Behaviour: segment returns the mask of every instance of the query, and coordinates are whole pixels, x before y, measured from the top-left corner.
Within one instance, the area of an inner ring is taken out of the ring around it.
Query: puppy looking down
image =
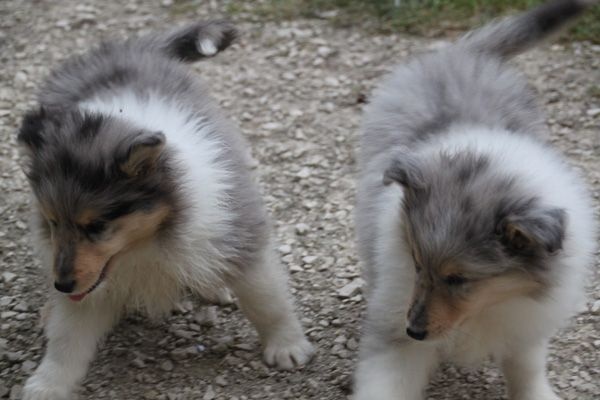
[[[270,230],[263,205],[246,160],[247,145],[235,127],[228,123],[202,86],[182,63],[204,59],[228,47],[236,31],[226,22],[194,23],[170,33],[152,35],[120,43],[106,43],[84,55],[70,60],[52,74],[39,94],[39,107],[25,115],[18,138],[24,152],[25,170],[34,194],[36,246],[50,273],[53,288],[46,327],[47,350],[42,362],[24,387],[24,400],[68,399],[84,376],[101,339],[126,311],[139,310],[155,317],[169,312],[184,290],[190,290],[207,299],[217,299],[230,288],[238,298],[242,310],[258,330],[267,363],[285,369],[308,362],[313,349],[304,336],[287,291],[286,276],[272,248]]]
[[[546,377],[545,368],[548,339],[574,311],[584,295],[584,277],[594,252],[596,230],[591,202],[581,177],[566,163],[565,159],[546,142],[548,133],[533,92],[520,75],[506,61],[540,40],[583,11],[590,4],[584,1],[558,0],[474,31],[443,50],[422,56],[395,69],[376,90],[366,112],[362,129],[361,172],[358,190],[357,235],[369,285],[367,316],[355,380],[357,400],[421,400],[430,375],[442,359],[470,363],[491,356],[501,364],[507,381],[509,397],[514,400],[558,400]]]

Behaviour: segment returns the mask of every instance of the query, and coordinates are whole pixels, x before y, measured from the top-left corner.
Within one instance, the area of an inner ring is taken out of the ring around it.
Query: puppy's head
[[[545,206],[520,183],[518,177],[507,176],[492,168],[490,161],[484,157],[467,153],[453,155],[441,154],[426,160],[405,156],[393,163],[385,173],[384,184],[398,183],[404,187],[402,226],[402,243],[412,255],[417,276],[407,317],[407,334],[417,340],[441,337],[458,327],[466,320],[484,312],[486,308],[515,297],[539,295],[549,283],[548,259],[562,248],[565,225],[565,212],[561,209]]]
[[[56,290],[69,294],[72,300],[81,300],[101,283],[116,258],[136,246],[155,237],[165,230],[173,214],[175,190],[171,172],[167,166],[168,155],[164,147],[166,137],[161,133],[142,130],[112,118],[75,111],[41,109],[26,114],[18,137],[25,163],[25,171],[35,196],[41,233],[53,249],[53,272]]]

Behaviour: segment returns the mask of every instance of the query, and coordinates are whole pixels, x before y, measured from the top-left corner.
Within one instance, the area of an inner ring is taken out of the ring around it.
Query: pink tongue
[[[82,300],[82,299],[88,294],[84,292],[80,294],[74,295],[67,296],[73,301],[78,302]]]

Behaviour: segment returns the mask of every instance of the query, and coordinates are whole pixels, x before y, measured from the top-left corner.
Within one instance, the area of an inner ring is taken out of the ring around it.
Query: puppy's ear
[[[43,135],[43,125],[44,121],[47,117],[47,110],[41,106],[37,109],[28,111],[23,118],[17,138],[21,151],[23,155],[31,157],[41,149],[45,143]]]
[[[384,185],[389,185],[395,182],[406,188],[415,189],[424,189],[426,185],[421,169],[417,160],[409,156],[401,156],[403,157],[393,161],[391,165],[384,173],[383,181]]]
[[[521,215],[510,215],[502,219],[497,227],[497,234],[500,235],[501,241],[510,251],[516,254],[526,256],[536,254],[539,249],[551,254],[556,252],[562,249],[565,232],[566,218],[566,213],[563,209],[555,208],[536,210],[528,211]]]
[[[166,140],[165,135],[161,132],[140,131],[137,137],[128,145],[123,154],[118,160],[119,168],[126,174],[131,177],[141,176],[154,169],[161,154],[162,154]]]

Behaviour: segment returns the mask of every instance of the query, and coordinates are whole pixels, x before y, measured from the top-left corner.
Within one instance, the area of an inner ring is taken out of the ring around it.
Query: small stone
[[[306,234],[309,230],[310,229],[308,225],[304,223],[299,223],[295,225],[295,230],[298,235],[302,235]]]
[[[13,317],[18,314],[16,313],[18,312],[11,311],[8,311],[0,313],[0,319],[5,320]]]
[[[296,175],[298,178],[305,179],[311,176],[311,172],[310,168],[304,167],[306,168],[302,168]]]
[[[11,400],[16,400],[21,399],[21,395],[23,387],[20,385],[15,385],[11,388],[9,398]]]
[[[292,251],[292,247],[289,245],[283,245],[278,248],[278,249],[281,254],[286,255],[291,253]]]
[[[154,390],[150,390],[146,392],[143,394],[144,399],[150,400],[154,400],[157,399],[159,393]]]
[[[146,367],[146,365],[144,361],[140,358],[135,358],[132,362],[133,365],[141,369]]]
[[[316,256],[306,256],[301,260],[306,264],[312,264],[319,258]]]
[[[173,363],[169,360],[166,360],[160,364],[160,368],[165,371],[172,371],[174,367]]]
[[[350,350],[354,351],[358,349],[359,346],[357,341],[353,338],[350,338],[346,343],[346,347]]]
[[[359,293],[365,281],[361,278],[356,278],[351,282],[340,289],[338,289],[337,293],[338,297],[345,298],[349,298]]]
[[[29,373],[34,370],[37,365],[38,364],[32,361],[28,360],[26,362],[25,360],[21,366],[21,368],[25,373]]]
[[[335,53],[335,51],[329,47],[325,46],[319,46],[317,50],[317,54],[322,57],[326,58]]]
[[[587,115],[593,117],[600,114],[600,108],[591,108],[592,109],[588,109],[586,112]]]
[[[289,271],[292,273],[304,272],[303,268],[296,264],[291,264],[289,267]]]
[[[276,122],[270,122],[262,125],[262,128],[268,131],[277,131],[282,129],[283,127],[284,126],[280,123]]]
[[[338,79],[334,77],[326,77],[324,81],[327,86],[336,87],[340,84]]]
[[[217,384],[219,386],[223,387],[227,386],[228,383],[226,379],[223,375],[220,375],[215,378],[215,384]]]
[[[10,283],[15,279],[17,278],[17,275],[13,273],[9,272],[3,272],[2,275],[3,281],[6,283]]]
[[[28,304],[23,301],[13,307],[13,310],[20,312],[27,312],[29,309]]]
[[[199,325],[204,326],[212,326],[216,325],[217,319],[217,313],[216,306],[204,306],[195,314],[194,319]]]
[[[212,386],[213,385],[209,385],[203,397],[203,400],[212,400],[216,398],[216,395]]]
[[[191,339],[194,337],[194,333],[190,331],[179,329],[178,329],[173,332],[175,336],[185,339]]]
[[[594,314],[596,314],[600,312],[600,300],[596,300],[592,305],[590,308],[590,311]]]

